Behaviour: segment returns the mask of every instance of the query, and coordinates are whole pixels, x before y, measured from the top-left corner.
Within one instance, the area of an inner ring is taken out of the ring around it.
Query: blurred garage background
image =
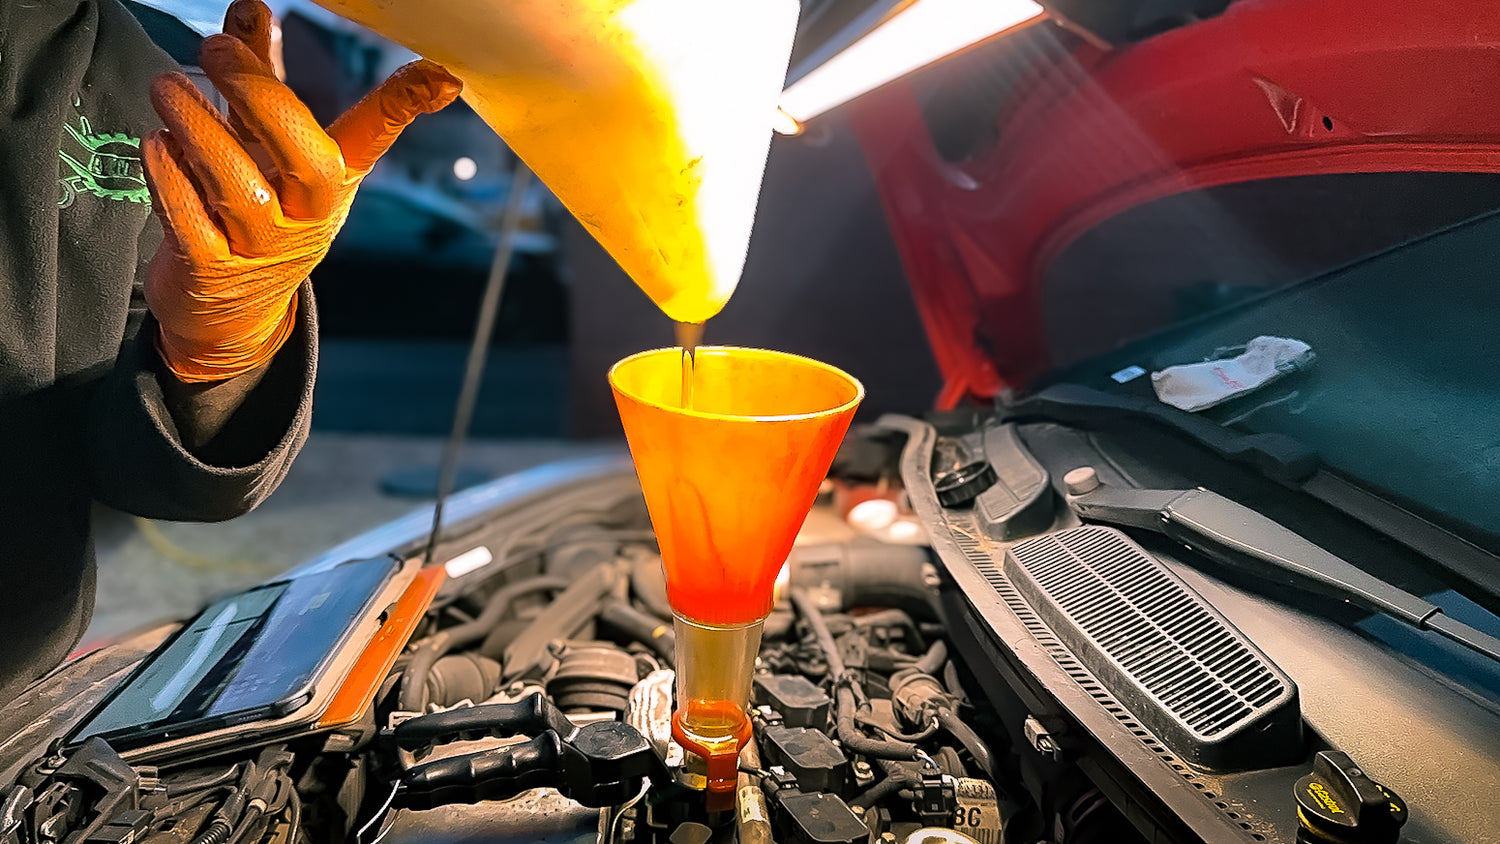
[[[256,582],[339,541],[421,505],[422,479],[436,466],[457,397],[467,346],[509,192],[514,156],[461,101],[411,127],[366,181],[330,254],[313,277],[321,315],[322,346],[312,437],[287,481],[260,509],[228,524],[208,525],[151,522],[102,510],[98,513],[99,600],[91,636],[107,635],[200,605],[215,595]],[[833,115],[812,135],[774,140],[749,255],[738,295],[708,327],[707,342],[770,347],[822,359],[852,372],[868,387],[863,415],[930,407],[940,382],[862,155],[850,132]],[[621,356],[671,343],[671,325],[544,188],[533,182],[487,365],[470,443],[462,460],[465,480],[476,481],[552,460],[623,448],[605,372]],[[302,0],[272,0],[285,80],[325,125],[412,55],[402,48]],[[156,41],[192,73],[201,36],[218,31],[226,0],[122,0]]]

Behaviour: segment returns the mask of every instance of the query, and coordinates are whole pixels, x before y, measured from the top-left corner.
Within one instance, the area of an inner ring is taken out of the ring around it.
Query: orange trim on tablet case
[[[318,722],[318,728],[339,727],[356,721],[364,714],[446,577],[446,571],[441,565],[422,569],[397,601],[390,615],[359,658]]]

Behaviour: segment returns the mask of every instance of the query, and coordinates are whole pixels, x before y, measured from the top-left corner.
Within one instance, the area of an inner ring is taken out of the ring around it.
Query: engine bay
[[[662,564],[641,494],[627,464],[507,502],[486,492],[458,503],[433,565],[407,581],[400,601],[376,600],[370,644],[316,717],[257,718],[133,747],[75,735],[189,625],[168,625],[69,661],[0,715],[0,844],[547,841],[666,842],[1122,842],[1156,840],[1297,841],[1315,826],[1330,840],[1484,841],[1497,819],[1435,798],[1498,780],[1500,717],[1494,707],[1349,626],[1319,594],[1261,589],[1221,544],[1195,551],[1196,533],[1153,539],[1162,513],[1211,527],[1216,513],[1235,516],[1216,536],[1262,518],[1255,542],[1303,536],[1192,484],[1165,466],[1106,459],[1100,440],[1063,427],[985,421],[940,427],[894,416],[846,447],[782,571],[755,661],[749,704],[751,739],[741,752],[731,806],[709,810],[702,762],[672,739],[677,651]],[[386,563],[410,574],[425,540],[420,519],[362,545],[339,546],[296,577],[310,580],[386,547]],[[1312,544],[1281,553],[1314,562]],[[1358,548],[1320,538],[1353,560]]]
[[[446,579],[357,723],[269,740],[248,729],[236,744],[121,754],[99,738],[63,745],[28,767],[5,796],[7,840],[22,842],[225,842],[518,840],[851,842],[873,840],[997,841],[1019,806],[1000,783],[993,713],[965,684],[974,672],[951,654],[937,609],[936,574],[925,546],[860,539],[799,545],[789,560],[756,662],[751,707],[755,739],[742,755],[735,807],[726,813],[705,810],[701,781],[670,736],[674,645],[661,566],[643,506],[630,492],[580,511],[553,508],[558,518],[455,555]],[[466,572],[478,547],[491,564]]]

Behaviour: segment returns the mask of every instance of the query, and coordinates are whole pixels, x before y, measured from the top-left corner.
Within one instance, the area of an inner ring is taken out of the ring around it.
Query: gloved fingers
[[[462,83],[437,64],[425,59],[404,66],[336,120],[327,132],[341,148],[346,166],[359,175],[369,171],[410,122],[420,114],[438,111],[458,96],[462,89]]]
[[[207,206],[221,224],[233,253],[250,256],[263,255],[275,249],[280,212],[277,198],[265,176],[231,131],[227,123],[185,75],[174,72],[159,75],[152,83],[150,93],[153,106],[183,153],[182,159],[201,190]]]
[[[243,41],[254,55],[268,66],[272,64],[270,55],[272,12],[261,0],[235,0],[226,10],[222,32]],[[253,137],[237,113],[232,110],[228,116],[231,127],[243,140]],[[252,148],[252,157],[265,168],[267,161]]]
[[[142,142],[142,156],[154,210],[162,223],[166,243],[194,264],[205,265],[228,254],[228,242],[204,206],[202,199],[181,162],[181,153],[172,137],[165,130],[158,130],[148,135]]]
[[[230,35],[214,35],[205,40],[199,57],[203,68],[249,135],[257,139],[275,166],[281,210],[289,218],[308,220],[328,217],[337,201],[337,190],[343,181],[345,164],[340,149],[291,90],[274,76],[269,65],[260,60],[244,42]]]
[[[262,0],[235,0],[226,10],[223,28],[224,34],[237,38],[247,46],[253,55],[268,67],[272,66],[271,55],[271,34],[272,12]]]

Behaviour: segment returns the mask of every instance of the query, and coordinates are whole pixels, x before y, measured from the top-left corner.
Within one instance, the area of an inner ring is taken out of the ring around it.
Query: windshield
[[[1311,367],[1198,414],[1240,431],[1285,433],[1317,452],[1324,466],[1400,501],[1411,509],[1458,523],[1492,542],[1500,535],[1500,429],[1493,423],[1500,411],[1500,393],[1493,386],[1500,355],[1494,320],[1500,312],[1500,285],[1496,285],[1496,242],[1500,235],[1500,216],[1491,214],[1148,338],[1117,352],[1071,368],[1058,377],[1153,398],[1152,373],[1176,365],[1229,356],[1257,336],[1297,339],[1311,346],[1316,357]]]
[[[1152,372],[1236,354],[1259,337],[1285,338],[1312,352],[1305,371],[1188,411],[1244,433],[1283,433],[1319,455],[1324,468],[1493,551],[1500,548],[1500,435],[1492,422],[1500,396],[1489,370],[1500,351],[1492,338],[1499,307],[1495,211],[1500,208],[1500,121],[1493,107],[1500,25],[1451,9],[1441,15],[1409,15],[1401,4],[1325,0],[1311,4],[1237,1],[1176,16],[1153,10],[1190,4],[1075,3],[1063,15],[984,44],[863,99],[850,110],[947,383],[939,401],[949,407],[1066,379],[1157,401]]]

